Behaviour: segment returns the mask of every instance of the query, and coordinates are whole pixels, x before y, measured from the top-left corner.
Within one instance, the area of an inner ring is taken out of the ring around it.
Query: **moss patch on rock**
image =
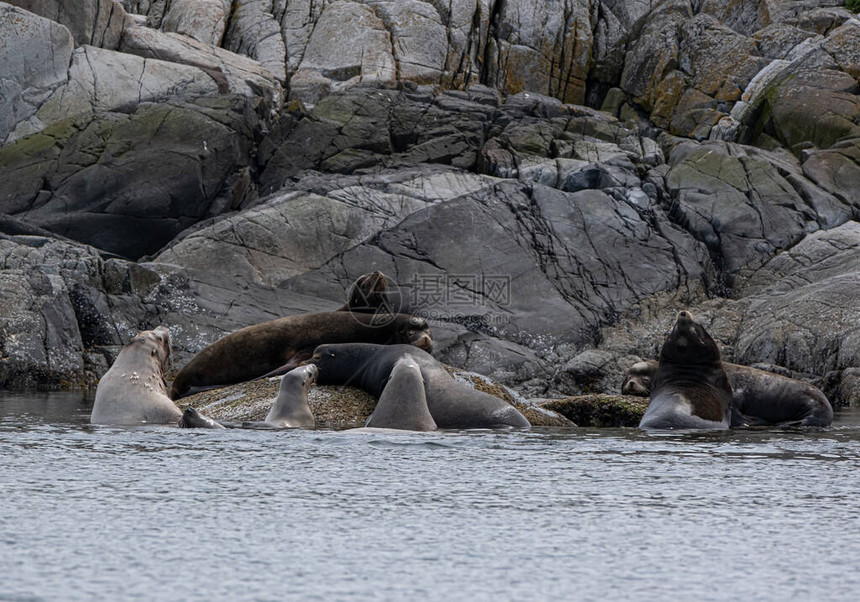
[[[649,403],[649,398],[624,395],[598,395],[592,394],[548,401],[541,403],[540,407],[560,414],[582,427],[637,427]]]

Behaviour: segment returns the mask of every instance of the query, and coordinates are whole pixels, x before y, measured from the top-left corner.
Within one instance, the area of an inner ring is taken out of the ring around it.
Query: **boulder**
[[[0,95],[4,100],[0,107],[0,143],[4,142],[19,123],[31,118],[54,92],[66,84],[74,42],[68,29],[50,20],[0,2],[0,72],[3,76],[0,80]]]
[[[195,96],[214,95],[218,93],[218,86],[212,78],[197,68],[144,58],[89,46],[81,46],[73,52],[67,83],[57,88],[30,119],[18,124],[6,141],[12,141],[43,130],[48,125],[72,118],[85,118],[97,112],[114,111],[130,112],[142,102],[154,102],[173,96]]]
[[[9,0],[8,4],[14,5],[64,26],[70,31],[76,45],[90,45],[108,49],[116,49],[122,36],[126,18],[126,14],[121,2],[113,0],[78,0],[73,3],[61,0]]]
[[[281,84],[286,83],[286,48],[280,25],[272,13],[274,3],[270,0],[253,0],[227,4],[234,5],[230,14],[229,26],[224,37],[223,47],[227,49],[255,60]],[[217,7],[209,10],[217,12]]]
[[[167,11],[160,20],[160,27],[162,31],[182,34],[205,44],[220,46],[226,29],[227,19],[231,4],[228,0],[172,0]]]
[[[31,223],[122,256],[135,259],[161,248],[181,231],[205,217],[238,207],[252,191],[248,173],[258,102],[238,95],[185,101],[177,99],[157,104],[141,103],[130,113],[107,112],[61,121],[42,131],[0,149],[0,162],[6,175],[0,182],[0,200],[7,211]]]
[[[197,67],[212,77],[218,85],[220,92],[241,94],[251,97],[261,96],[275,107],[280,107],[282,88],[276,77],[256,61],[224,49],[200,42],[194,39],[183,35],[158,31],[138,24],[131,20],[127,20],[119,50],[144,57]]]

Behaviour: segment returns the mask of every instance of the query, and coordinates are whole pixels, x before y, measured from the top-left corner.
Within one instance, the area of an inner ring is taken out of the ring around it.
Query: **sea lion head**
[[[395,342],[401,344],[410,344],[431,354],[433,347],[433,342],[431,333],[427,321],[423,318],[416,316],[405,316],[396,323],[397,335],[396,333]]]
[[[652,380],[659,364],[653,360],[646,360],[638,362],[629,368],[627,375],[622,385],[621,390],[622,394],[648,397],[650,394]]]
[[[129,345],[133,345],[145,354],[147,353],[155,359],[163,374],[171,351],[171,344],[169,331],[163,326],[158,326],[157,328],[138,332],[136,336],[130,341]]]
[[[324,344],[316,347],[313,356],[303,365],[313,365],[318,369],[317,378],[318,384],[323,385],[332,383],[347,384],[357,377],[367,364],[372,361],[373,354],[368,354],[368,348],[378,346],[359,343],[351,344]]]
[[[388,292],[388,279],[385,274],[379,271],[376,271],[360,276],[352,285],[349,290],[348,295],[347,307],[354,310],[359,310],[371,308],[384,308],[387,301],[386,293]]]
[[[711,364],[720,362],[720,354],[718,346],[706,330],[694,320],[692,314],[688,311],[682,310],[678,314],[675,324],[663,343],[660,356],[660,361],[674,364]]]
[[[300,387],[306,394],[312,384],[316,383],[319,373],[319,368],[313,363],[308,362],[292,370],[283,376],[281,387],[290,387],[295,386]]]

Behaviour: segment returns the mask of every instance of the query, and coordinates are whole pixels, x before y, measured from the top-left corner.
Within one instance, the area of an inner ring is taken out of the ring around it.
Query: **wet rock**
[[[586,395],[546,401],[539,405],[544,408],[561,414],[581,427],[637,427],[650,401],[646,398],[624,395]]]

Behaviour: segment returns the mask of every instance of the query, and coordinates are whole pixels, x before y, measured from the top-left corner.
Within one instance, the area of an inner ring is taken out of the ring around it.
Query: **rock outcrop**
[[[216,338],[239,327],[283,315],[339,307],[352,280],[376,268],[394,278],[407,308],[431,318],[439,356],[449,364],[488,375],[531,396],[616,393],[627,365],[655,354],[674,309],[691,307],[734,362],[766,365],[814,382],[836,403],[860,404],[860,363],[856,317],[860,202],[860,23],[838,0],[775,1],[665,0],[656,3],[513,0],[383,1],[87,0],[83,2],[0,1],[0,299],[0,387],[81,387],[96,380],[133,331],[163,323],[171,329],[177,365]]]

